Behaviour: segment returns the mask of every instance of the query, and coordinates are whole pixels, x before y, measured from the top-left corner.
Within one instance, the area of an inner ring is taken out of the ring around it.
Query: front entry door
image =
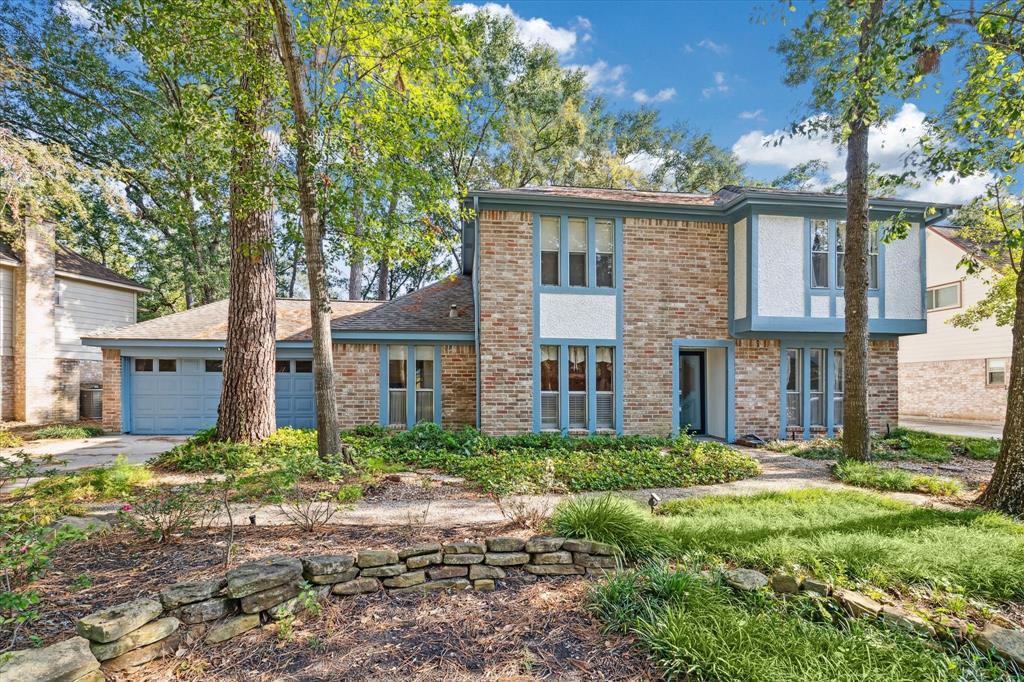
[[[681,351],[679,366],[679,407],[680,411],[679,418],[680,430],[686,429],[697,434],[704,434],[706,430],[705,395],[705,381],[706,377],[705,356],[704,351]]]

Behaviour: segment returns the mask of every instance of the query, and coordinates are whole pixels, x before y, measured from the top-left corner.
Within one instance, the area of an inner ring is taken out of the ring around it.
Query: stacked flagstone
[[[101,664],[102,670],[110,672],[121,671],[141,665],[157,658],[173,655],[176,651],[180,641],[177,633],[180,622],[174,616],[162,617],[163,608],[159,602],[145,597],[120,604],[89,615],[76,622],[76,629],[79,635],[89,641],[89,647],[93,655]]]
[[[90,650],[89,641],[81,637],[74,637],[44,648],[15,651],[8,660],[0,665],[0,680],[6,681],[45,682],[104,682],[105,677],[100,670],[100,663]]]

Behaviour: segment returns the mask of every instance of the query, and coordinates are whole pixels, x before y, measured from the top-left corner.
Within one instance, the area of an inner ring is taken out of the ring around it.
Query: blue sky
[[[709,131],[716,143],[737,153],[747,164],[748,175],[763,179],[775,178],[796,163],[818,157],[827,163],[833,179],[843,179],[843,155],[824,140],[795,140],[767,150],[762,140],[806,116],[807,89],[794,89],[783,84],[784,66],[781,57],[771,49],[789,29],[779,18],[779,5],[772,0],[668,1],[631,0],[578,1],[562,0],[510,0],[473,6],[516,17],[523,39],[547,43],[558,51],[563,64],[585,69],[593,90],[605,96],[614,107],[634,107],[644,103],[659,108],[664,122],[683,121],[696,130]],[[898,103],[894,122],[872,135],[871,153],[884,171],[901,171],[905,141],[921,130],[925,112],[941,106],[942,96],[931,90],[911,103]],[[986,178],[978,177],[957,184],[931,183],[904,193],[907,197],[943,201],[963,201],[980,192]],[[804,8],[797,2],[797,13],[787,15],[790,21],[800,21]],[[956,66],[948,59],[942,69],[947,72]]]

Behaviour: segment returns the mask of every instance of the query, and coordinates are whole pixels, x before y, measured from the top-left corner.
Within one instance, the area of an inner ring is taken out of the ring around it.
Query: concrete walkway
[[[975,422],[960,422],[937,420],[922,418],[900,417],[898,425],[909,429],[925,431],[944,435],[986,438],[1002,438],[1003,424],[991,424]]]
[[[20,451],[27,453],[40,463],[41,468],[45,470],[72,471],[90,467],[107,466],[113,463],[118,455],[123,454],[129,463],[140,464],[186,440],[187,436],[158,436],[110,435],[78,439],[43,439],[26,442],[22,447],[0,449],[0,457],[8,457]]]

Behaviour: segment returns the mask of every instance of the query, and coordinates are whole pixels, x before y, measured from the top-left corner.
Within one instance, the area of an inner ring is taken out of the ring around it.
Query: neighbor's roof
[[[1008,256],[1002,249],[999,257],[992,256],[995,244],[985,245],[964,237],[958,227],[949,225],[930,225],[930,229],[965,252],[990,265],[996,267],[1009,265],[1010,261]]]
[[[332,323],[332,330],[338,332],[438,332],[447,333],[474,332],[473,296],[471,278],[460,275],[450,277],[411,293],[392,300],[366,311],[335,319]],[[450,312],[455,305],[456,317],[451,317]]]
[[[143,340],[198,341],[225,340],[227,336],[228,312],[228,299],[135,324],[90,335],[85,338],[107,340]],[[277,319],[276,341],[311,341],[310,326],[310,302],[303,299],[278,299],[276,303]],[[377,301],[332,301],[332,317],[337,318],[365,311],[379,305]]]
[[[147,290],[144,286],[135,280],[121,275],[106,266],[89,259],[61,244],[56,244],[55,249],[55,268],[58,274],[64,274],[74,277],[81,277],[140,290]],[[21,263],[21,258],[9,243],[0,240],[0,263],[8,263],[17,264]]]

